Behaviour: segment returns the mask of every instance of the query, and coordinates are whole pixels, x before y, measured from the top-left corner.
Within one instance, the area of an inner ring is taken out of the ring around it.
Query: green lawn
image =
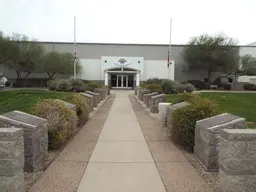
[[[1,91],[0,94],[0,114],[14,110],[19,110],[25,112],[29,112],[30,107],[38,102],[43,99],[50,99],[48,98],[56,99],[61,99],[67,97],[68,93],[60,92],[53,92],[41,90],[12,90],[8,91]]]
[[[209,98],[213,100],[218,104],[220,109],[222,112],[226,112],[243,117],[249,122],[256,122],[256,93],[220,93],[214,92],[216,93],[202,93],[199,95],[205,98]],[[168,95],[167,98],[167,102],[171,102],[175,100],[175,99],[179,96],[174,94],[172,95]]]

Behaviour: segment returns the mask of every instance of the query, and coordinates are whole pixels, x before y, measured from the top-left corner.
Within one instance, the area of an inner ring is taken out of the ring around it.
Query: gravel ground
[[[213,188],[216,184],[218,179],[218,172],[206,172],[203,167],[196,159],[193,153],[189,153],[182,149],[180,149],[183,153],[185,157],[197,171],[201,177],[202,177],[209,186]]]
[[[48,155],[46,159],[44,160],[41,171],[29,172],[24,172],[25,180],[25,191],[28,192],[31,187],[33,186],[43,173],[53,161],[59,154],[62,151],[60,150],[56,151],[48,151]]]

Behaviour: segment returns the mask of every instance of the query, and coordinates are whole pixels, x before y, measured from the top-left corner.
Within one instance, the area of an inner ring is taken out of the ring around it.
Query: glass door
[[[117,79],[116,84],[117,82],[116,87],[122,87],[122,75],[117,75]]]
[[[128,87],[128,76],[127,75],[123,75],[122,78],[122,87]]]

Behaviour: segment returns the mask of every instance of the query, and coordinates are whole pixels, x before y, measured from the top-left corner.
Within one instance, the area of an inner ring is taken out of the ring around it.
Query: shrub
[[[208,88],[206,83],[202,81],[198,80],[188,80],[187,83],[189,83],[193,85],[194,85],[195,88],[200,90],[207,89]]]
[[[90,83],[90,81],[88,80],[81,80],[86,84]]]
[[[86,90],[87,86],[81,79],[70,79],[69,82],[71,84],[72,88],[73,91],[78,92],[84,92]]]
[[[256,89],[256,85],[254,84],[249,83],[245,83],[243,86],[244,89],[247,90],[255,91]]]
[[[154,92],[162,93],[162,88],[160,84],[145,84],[144,87],[145,88],[149,89],[151,93]]]
[[[95,88],[99,88],[101,86],[99,84],[92,82],[91,82],[87,84],[87,90],[92,91],[94,91]]]
[[[47,81],[47,86],[48,90],[55,90],[56,89],[57,81],[55,80],[51,80]]]
[[[164,94],[168,94],[177,93],[177,84],[173,81],[168,79],[164,79],[161,84],[162,88]]]
[[[59,91],[63,91],[67,92],[72,91],[72,86],[70,82],[68,81],[70,80],[63,79],[61,80],[59,80],[56,85],[56,90]]]
[[[179,94],[177,98],[172,102],[172,105],[178,103],[184,102],[185,101],[190,103],[194,103],[192,102],[196,101],[197,98],[195,97],[200,97],[200,96],[196,94],[186,93],[181,93],[183,94]]]
[[[48,120],[48,138],[49,148],[51,149],[55,149],[59,148],[73,135],[76,130],[77,117],[75,111],[72,110],[67,108],[63,102],[57,100],[51,99],[45,99],[34,105],[31,110],[31,113],[37,116],[44,118]]]
[[[68,96],[66,101],[76,105],[76,111],[79,123],[79,125],[83,125],[88,121],[89,117],[89,108],[87,99],[83,96],[75,93]]]
[[[208,99],[202,98],[200,96],[196,96],[191,99],[190,105],[187,106],[176,110],[172,113],[172,123],[171,136],[172,140],[180,144],[185,148],[190,151],[193,151],[194,144],[195,130],[196,121],[210,117],[219,114],[217,105],[212,101]]]
[[[161,84],[162,83],[162,79],[156,78],[151,78],[147,80],[146,79],[145,84]]]
[[[185,90],[186,92],[191,93],[194,91],[195,91],[195,86],[190,83],[184,84],[185,86]]]

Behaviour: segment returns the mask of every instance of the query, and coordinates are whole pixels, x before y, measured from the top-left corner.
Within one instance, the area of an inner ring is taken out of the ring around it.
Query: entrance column
[[[104,82],[105,86],[108,86],[108,73],[109,72],[105,71],[105,84]]]
[[[139,72],[137,72],[136,77],[136,86],[139,86],[140,84],[140,76]]]

